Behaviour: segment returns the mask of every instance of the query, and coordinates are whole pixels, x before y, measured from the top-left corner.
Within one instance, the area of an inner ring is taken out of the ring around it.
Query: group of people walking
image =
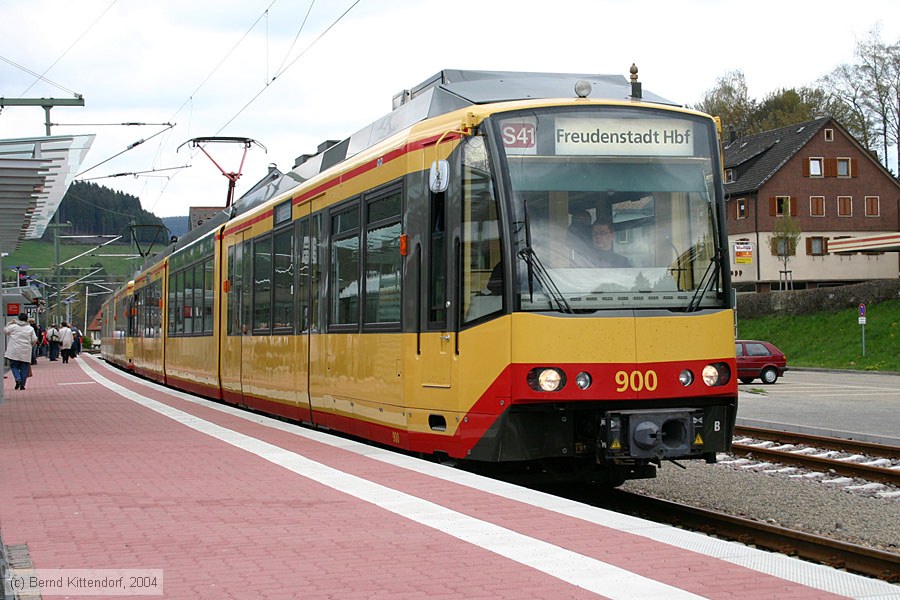
[[[57,361],[61,354],[63,363],[67,363],[80,352],[81,335],[76,326],[70,328],[64,320],[58,328],[55,323],[45,330],[34,323],[34,319],[29,319],[26,313],[21,313],[4,327],[6,338],[6,351],[4,356],[8,361],[16,383],[15,389],[24,391],[28,377],[31,375],[31,366],[37,364],[37,356],[48,356],[50,361]]]

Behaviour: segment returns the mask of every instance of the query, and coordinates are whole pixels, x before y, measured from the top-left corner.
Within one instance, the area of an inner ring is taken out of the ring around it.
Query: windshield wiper
[[[574,312],[546,269],[535,251],[529,245],[518,252],[517,255],[526,262],[528,267],[529,287],[529,294],[533,302],[533,280],[536,279],[544,292],[554,301],[561,312],[570,313]]]
[[[710,261],[687,308],[687,312],[692,312],[699,309],[700,303],[717,277],[721,263],[721,249],[717,249],[715,253],[710,259]]]
[[[561,312],[570,313],[574,312],[556,285],[549,273],[532,247],[531,235],[527,202],[523,207],[524,215],[525,241],[526,246],[517,252],[517,256],[526,262],[528,269],[528,286],[529,298],[533,303],[534,287],[534,279],[536,278],[544,292],[554,301]]]

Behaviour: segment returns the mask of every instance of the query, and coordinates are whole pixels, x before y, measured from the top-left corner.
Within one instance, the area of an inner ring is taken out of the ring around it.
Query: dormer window
[[[725,169],[725,183],[731,183],[735,181],[736,177],[735,170],[732,168],[727,168],[729,169]]]

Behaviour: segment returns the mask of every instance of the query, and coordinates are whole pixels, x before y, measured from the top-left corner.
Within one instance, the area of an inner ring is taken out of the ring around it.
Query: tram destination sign
[[[689,121],[669,119],[642,119],[574,118],[559,117],[555,122],[556,155],[615,155],[636,156],[645,155],[668,156],[692,156],[694,152],[694,137],[693,124]]]

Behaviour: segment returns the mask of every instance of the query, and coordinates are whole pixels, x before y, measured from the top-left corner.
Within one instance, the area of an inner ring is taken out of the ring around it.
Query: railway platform
[[[11,562],[5,587],[19,594],[37,578],[44,584],[42,597],[289,598],[517,598],[709,598],[713,599],[900,598],[898,586],[536,492],[204,400],[132,377],[84,354],[68,364],[39,361],[25,391],[13,390],[13,379],[4,379],[5,401],[0,407],[0,532]]]

